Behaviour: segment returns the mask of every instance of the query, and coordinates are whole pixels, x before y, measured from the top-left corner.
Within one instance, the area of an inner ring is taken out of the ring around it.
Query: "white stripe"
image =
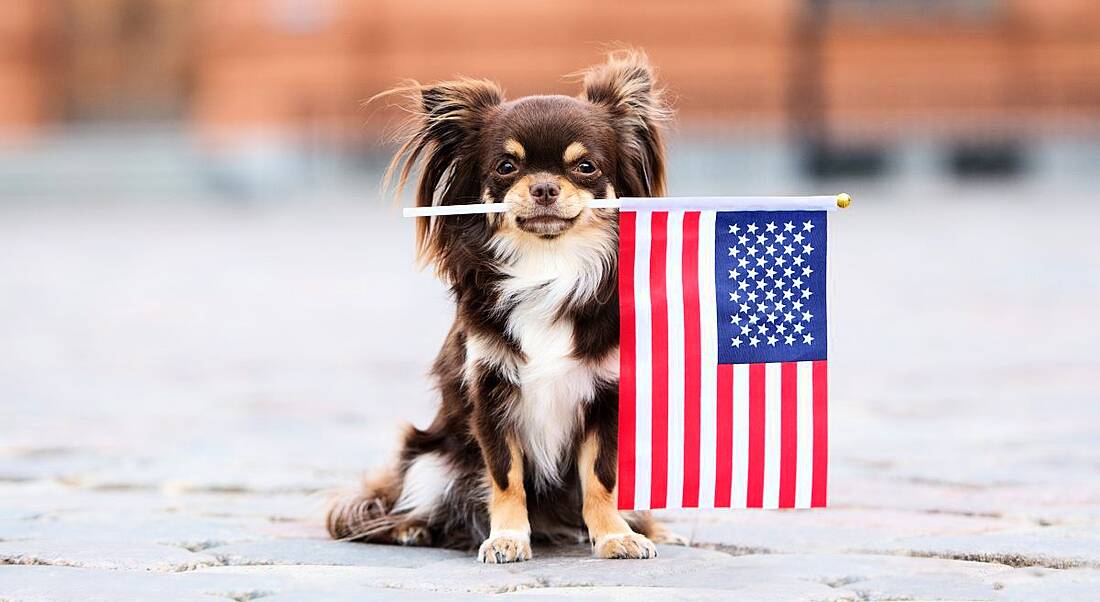
[[[813,373],[813,361],[804,361],[797,364],[797,462],[795,504],[796,508],[811,508],[811,502],[813,467]]]
[[[781,380],[782,363],[775,362],[765,364],[765,436],[763,498],[763,508],[779,508],[779,492],[781,461],[781,421],[782,417]]]
[[[733,369],[733,437],[732,452],[733,456],[731,508],[746,508],[747,496],[749,434],[749,379],[750,375],[749,364],[734,364]]]
[[[682,508],[683,488],[684,408],[684,345],[682,270],[683,212],[670,212],[668,217],[667,238],[667,276],[666,280],[668,317],[668,378],[669,382],[668,409],[668,485],[667,508]]]
[[[646,509],[650,508],[651,468],[652,387],[651,318],[649,269],[651,245],[651,212],[638,211],[636,222],[636,241],[634,283],[635,290],[636,358],[636,403],[635,454],[636,461],[635,486],[635,509]]]
[[[715,290],[714,247],[716,212],[703,210],[700,214],[699,235],[699,274],[701,365],[700,458],[700,487],[699,504],[702,509],[714,507],[716,453],[717,355],[717,326]]]

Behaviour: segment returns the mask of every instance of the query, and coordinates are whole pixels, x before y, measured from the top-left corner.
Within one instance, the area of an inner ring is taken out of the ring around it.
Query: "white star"
[[[762,335],[766,334],[767,330],[767,328],[766,324],[762,324],[758,325],[758,333]]]
[[[786,334],[787,328],[786,324],[781,323],[777,325],[776,330],[781,334]]]
[[[781,231],[779,234],[775,235],[775,239],[774,240],[776,244],[782,244],[785,242],[786,238],[785,233],[784,235]]]
[[[790,335],[785,336],[785,341],[787,345],[793,345],[794,340],[794,336]]]
[[[767,341],[770,346],[775,346],[776,343],[778,339],[775,336],[772,335],[768,336]]]
[[[728,270],[729,275],[728,278],[730,279],[734,279],[738,278],[738,274],[736,270]]]
[[[761,245],[762,247],[765,243],[766,245],[766,240],[765,235],[761,234],[762,235],[757,235],[756,242],[757,245]]]
[[[800,333],[804,330],[804,326],[800,323],[795,323],[793,326],[794,330],[798,333]]]
[[[738,285],[738,289],[741,290],[745,290],[748,286],[748,282],[746,281],[741,281],[737,283]]]
[[[757,304],[757,312],[759,313],[763,313],[765,312],[767,308],[766,304],[762,303],[758,303],[760,304]]]
[[[787,277],[791,277],[793,274],[793,269],[788,267],[784,269],[784,276]]]
[[[785,304],[781,301],[775,303],[775,310],[778,312],[782,312],[785,308]]]
[[[736,291],[729,293],[730,298],[730,302],[731,301],[735,302],[740,300],[740,293]]]
[[[793,231],[795,226],[794,226],[793,222],[788,221],[784,223],[784,231],[788,232]]]
[[[790,299],[793,295],[793,294],[792,290],[788,289],[783,291],[783,298],[786,299]]]
[[[751,329],[749,325],[744,325],[740,327],[741,333],[743,335],[747,335],[750,331]]]
[[[737,234],[740,230],[740,229],[739,225],[735,224],[729,226],[729,232],[727,233],[733,234]]]
[[[790,245],[784,245],[784,252],[789,255],[793,255],[794,253],[794,247]]]
[[[758,296],[756,292],[751,290],[748,294],[748,299],[751,303],[752,302],[756,300]]]
[[[766,232],[771,233],[775,231],[777,227],[775,223],[774,222],[770,222],[766,224]]]
[[[812,313],[808,312],[802,312],[802,320],[807,322],[811,320],[813,317]]]
[[[802,266],[801,265],[804,261],[804,260],[801,256],[797,256],[793,258],[793,263],[798,266]]]
[[[787,261],[785,257],[781,256],[780,256],[775,259],[775,263],[780,266],[781,266],[785,265],[786,261]]]
[[[736,247],[728,247],[729,251],[728,256],[735,256],[739,255],[740,250]]]
[[[811,290],[807,288],[808,289],[804,289],[800,292],[802,293],[802,298],[807,298],[811,297],[813,293],[812,292]]]
[[[770,323],[774,323],[776,321],[777,317],[775,313],[769,313],[767,317],[767,321]]]
[[[739,267],[743,268],[747,266],[748,262],[747,258],[742,257],[738,259],[738,267]]]
[[[748,244],[748,240],[747,236],[741,234],[738,238],[738,244],[743,245],[743,246]]]
[[[812,335],[813,334],[807,333],[804,337],[804,343],[808,344],[812,344],[812,343],[814,339]]]
[[[776,249],[777,248],[773,245],[768,245],[765,250],[768,255],[775,255]]]
[[[753,314],[749,316],[749,321],[751,324],[755,324],[759,321],[759,317],[755,314]]]
[[[796,288],[800,288],[801,287],[803,283],[801,279],[802,278],[795,278],[792,282],[792,287]]]
[[[781,279],[776,279],[775,282],[774,287],[776,290],[784,288],[786,285],[785,281]]]
[[[750,338],[750,345],[754,347],[758,346],[759,340],[757,337],[754,336]]]
[[[775,295],[775,294],[774,290],[770,291],[766,291],[765,296],[767,301],[774,301]]]
[[[800,233],[796,233],[793,238],[794,242],[797,244],[801,244],[804,239],[804,235]]]
[[[739,347],[742,343],[741,339],[739,338],[733,338],[732,341],[732,346],[736,348],[740,348]]]
[[[731,323],[734,324],[738,324],[741,322],[741,318],[739,314],[735,314],[730,316],[731,318]]]
[[[803,253],[807,254],[811,254],[814,249],[811,244],[808,244],[803,246]]]
[[[793,310],[794,309],[797,311],[801,311],[802,305],[803,305],[801,301],[797,300],[792,303]]]
[[[766,263],[766,259],[762,256],[756,259],[757,266],[763,267]]]
[[[749,314],[750,308],[748,304],[740,304],[739,308],[741,313]]]
[[[769,268],[765,271],[766,277],[774,279],[775,273],[775,272],[774,268]]]
[[[806,277],[809,277],[813,272],[812,268],[808,266],[802,268],[802,275]]]
[[[755,247],[748,247],[746,251],[748,255],[753,256],[755,257],[757,250]]]
[[[753,233],[757,232],[758,228],[756,224],[757,223],[752,223],[747,226],[747,230],[749,233]]]
[[[784,320],[787,322],[791,322],[795,319],[793,313],[787,312],[784,316]]]
[[[756,279],[757,277],[757,272],[755,268],[752,268],[748,270],[747,275],[749,279]]]
[[[759,280],[757,281],[756,282],[756,288],[759,289],[763,289],[765,284],[765,280]]]
[[[815,227],[814,226],[811,221],[808,221],[803,223],[803,230],[806,231],[811,231]]]

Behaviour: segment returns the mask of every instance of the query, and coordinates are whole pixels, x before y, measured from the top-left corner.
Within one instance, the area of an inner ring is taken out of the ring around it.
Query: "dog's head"
[[[612,53],[607,63],[584,70],[580,96],[532,96],[506,102],[500,88],[491,82],[467,79],[409,88],[415,105],[408,135],[390,170],[397,172],[400,187],[419,161],[420,175],[416,197],[418,206],[478,203],[505,203],[509,210],[501,214],[419,219],[417,232],[419,257],[448,273],[447,258],[479,252],[493,237],[504,236],[552,241],[612,222],[608,213],[586,207],[595,198],[659,196],[664,192],[664,152],[660,127],[669,116],[645,56],[635,51]]]

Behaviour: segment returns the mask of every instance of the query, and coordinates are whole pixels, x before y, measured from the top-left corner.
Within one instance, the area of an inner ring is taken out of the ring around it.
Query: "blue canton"
[[[827,213],[822,211],[717,212],[715,227],[715,284],[718,325],[718,357],[721,364],[734,364],[815,360],[826,359],[826,247]]]

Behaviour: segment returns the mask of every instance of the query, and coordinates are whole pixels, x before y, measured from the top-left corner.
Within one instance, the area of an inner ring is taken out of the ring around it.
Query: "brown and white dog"
[[[612,53],[606,63],[584,70],[580,96],[530,96],[507,102],[495,83],[466,79],[404,89],[414,102],[410,132],[390,167],[401,185],[418,166],[417,206],[481,203],[507,203],[507,213],[418,219],[418,252],[451,288],[457,315],[432,370],[442,400],[437,414],[428,429],[409,428],[397,464],[330,508],[326,524],[332,537],[345,540],[480,549],[477,559],[491,563],[529,560],[531,536],[578,541],[585,529],[597,556],[607,558],[649,558],[657,555],[653,543],[670,537],[648,514],[620,514],[616,505],[617,384],[619,372],[619,328],[617,286],[617,220],[614,211],[587,208],[589,200],[619,196],[660,196],[664,190],[663,124],[670,116],[644,55],[634,51]]]

